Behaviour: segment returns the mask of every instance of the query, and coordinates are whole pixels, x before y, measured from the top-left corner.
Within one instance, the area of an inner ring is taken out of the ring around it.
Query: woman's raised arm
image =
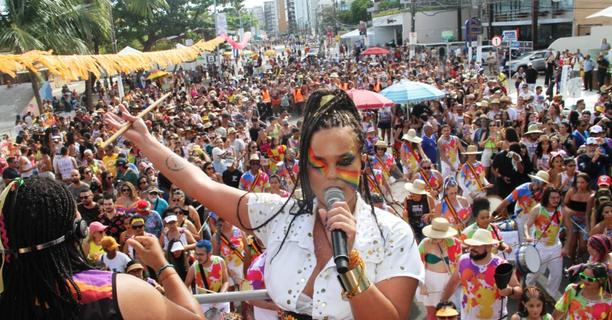
[[[154,138],[149,132],[143,120],[131,115],[124,106],[120,105],[122,119],[117,115],[110,113],[105,114],[104,120],[108,127],[117,130],[127,121],[132,123],[131,128],[125,132],[123,136],[134,143],[136,147],[140,149],[153,164],[158,169],[170,180],[188,194],[229,222],[240,227],[250,228],[248,217],[246,196],[238,205],[239,198],[244,195],[245,191],[241,190],[213,181],[199,168],[173,152]],[[237,208],[243,225],[238,221]]]

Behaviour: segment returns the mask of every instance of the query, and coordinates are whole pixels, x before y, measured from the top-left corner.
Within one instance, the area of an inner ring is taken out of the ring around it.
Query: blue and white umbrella
[[[411,103],[415,103],[432,100],[443,98],[445,93],[431,85],[424,83],[405,80],[401,80],[401,81],[386,88],[379,93],[397,104]]]

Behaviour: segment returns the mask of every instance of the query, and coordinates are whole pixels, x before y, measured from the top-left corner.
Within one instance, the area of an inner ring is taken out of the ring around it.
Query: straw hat
[[[488,107],[489,103],[488,105],[488,102],[483,100],[483,101],[478,102],[475,104],[479,107]]]
[[[443,307],[436,311],[435,316],[438,317],[454,317],[459,315],[459,312],[454,308],[450,306],[443,306]]]
[[[470,145],[466,148],[468,149],[464,152],[462,153],[465,155],[477,155],[483,153],[480,151],[478,151],[478,147],[475,145]]]
[[[422,229],[422,233],[426,236],[433,239],[445,239],[450,238],[458,234],[455,228],[451,227],[449,221],[445,218],[441,217],[437,217],[432,220],[431,224],[426,226]]]
[[[427,195],[429,194],[426,190],[426,184],[423,180],[419,179],[415,179],[412,183],[408,182],[409,183],[405,183],[404,188],[408,191],[413,194]]]
[[[139,270],[144,270],[144,268],[141,263],[136,262],[132,264],[126,269],[126,273],[128,273],[132,271]]]
[[[530,126],[529,124],[528,131],[524,133],[527,134],[531,134],[533,133],[538,134],[542,134],[544,133],[540,128],[539,124],[531,124]]]
[[[256,154],[252,154],[249,159],[249,161],[260,161],[260,157]]]
[[[474,233],[472,237],[464,240],[464,244],[471,246],[494,245],[498,244],[500,242],[497,240],[493,239],[492,234],[491,232],[485,229],[479,228],[474,232]]]
[[[414,143],[421,143],[422,139],[423,138],[418,137],[415,129],[409,129],[408,133],[407,133],[402,136],[402,140],[407,140]]]
[[[386,148],[387,147],[387,143],[384,140],[380,139],[375,143],[375,145],[373,146],[378,147],[382,147]]]
[[[536,179],[547,184],[550,184],[549,180],[550,178],[549,174],[546,171],[540,170],[535,174],[537,175],[530,175],[528,176],[532,179]]]

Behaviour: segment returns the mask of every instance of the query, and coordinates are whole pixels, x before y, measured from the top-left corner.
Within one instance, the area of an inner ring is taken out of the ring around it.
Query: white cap
[[[177,242],[174,242],[170,250],[171,252],[175,252],[184,250],[185,249],[183,245],[180,241],[175,241]]]
[[[603,128],[599,125],[595,125],[591,127],[590,130],[591,133],[601,133],[603,132]]]
[[[164,221],[167,223],[168,223],[175,221],[176,223],[177,219],[177,216],[173,214],[171,215],[169,215],[165,217]]]
[[[597,138],[592,137],[588,137],[586,141],[586,145],[599,145],[599,144],[596,139]]]

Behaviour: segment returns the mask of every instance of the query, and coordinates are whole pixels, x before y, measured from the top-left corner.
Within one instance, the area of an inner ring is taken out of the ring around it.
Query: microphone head
[[[337,187],[329,187],[331,188],[326,189],[324,194],[325,202],[327,206],[328,210],[335,202],[341,201],[344,201],[344,195],[343,190]]]

